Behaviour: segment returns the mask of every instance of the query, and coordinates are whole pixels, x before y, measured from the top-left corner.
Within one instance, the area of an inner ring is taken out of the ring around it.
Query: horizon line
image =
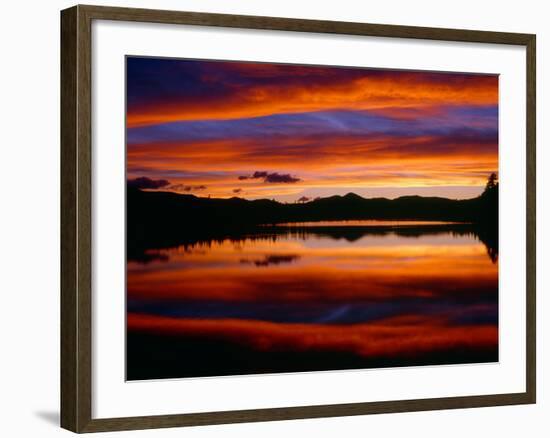
[[[260,198],[250,199],[238,196],[222,197],[213,197],[209,195],[202,196],[191,193],[184,193],[176,191],[155,189],[145,189],[130,187],[127,188],[143,192],[156,193],[169,193],[182,196],[198,198],[199,199],[226,200],[237,199],[250,202],[259,201],[266,201],[275,202],[281,204],[306,204],[324,199],[337,198],[344,198],[352,195],[363,200],[386,200],[391,201],[406,198],[442,199],[453,201],[469,200],[478,198],[483,194],[483,190],[479,195],[468,198],[449,198],[441,196],[404,195],[391,198],[380,196],[370,197],[368,198],[360,195],[354,192],[349,192],[344,195],[337,194],[324,197],[317,196],[319,197],[305,199],[299,198],[292,201],[282,201],[272,198]]]

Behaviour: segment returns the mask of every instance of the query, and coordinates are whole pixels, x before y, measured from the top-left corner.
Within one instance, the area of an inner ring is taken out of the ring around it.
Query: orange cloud
[[[296,113],[312,111],[344,109],[378,111],[406,116],[408,110],[429,109],[442,105],[493,105],[498,103],[498,78],[494,76],[472,76],[466,80],[458,81],[439,81],[427,80],[425,75],[404,74],[389,76],[364,76],[340,83],[308,83],[307,78],[297,83],[284,84],[275,82],[271,84],[260,83],[239,89],[238,93],[222,96],[218,99],[212,97],[205,103],[203,99],[191,97],[175,101],[150,103],[129,108],[127,115],[127,127],[132,127],[186,120],[232,119],[264,116],[280,113]],[[252,68],[243,64],[238,68],[245,69]]]
[[[306,189],[329,187],[357,187],[483,186],[489,173],[498,168],[497,143],[483,139],[422,136],[412,138],[395,136],[376,136],[369,138],[359,138],[343,135],[320,138],[310,137],[282,138],[268,142],[266,147],[262,139],[229,139],[225,140],[175,143],[150,143],[132,146],[127,153],[127,163],[130,177],[140,177],[140,171],[131,170],[147,168],[149,174],[161,177],[174,173],[181,176],[169,176],[172,184],[191,185],[206,185],[209,189],[207,194],[216,197],[231,197],[237,185],[246,193],[246,198],[265,197],[300,193]],[[239,175],[248,174],[256,170],[267,170],[296,176],[301,180],[291,186],[283,183],[266,185],[261,179],[238,180]],[[179,173],[173,169],[186,169]]]

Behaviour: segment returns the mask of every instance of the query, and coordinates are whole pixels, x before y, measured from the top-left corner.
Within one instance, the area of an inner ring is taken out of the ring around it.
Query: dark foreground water
[[[128,260],[127,270],[127,376],[129,380],[381,367],[485,362],[498,361],[498,266],[495,249],[481,242],[477,234],[462,224],[355,222],[345,223],[292,224],[213,240],[205,240],[168,249],[150,249],[137,261]]]

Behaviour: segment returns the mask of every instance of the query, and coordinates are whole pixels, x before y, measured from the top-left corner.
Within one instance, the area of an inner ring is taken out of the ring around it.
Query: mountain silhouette
[[[354,193],[349,193],[343,196],[337,195],[296,204],[286,204],[267,199],[249,200],[237,197],[227,199],[199,197],[190,194],[156,191],[144,191],[127,186],[127,245],[129,254],[143,254],[144,249],[166,247],[192,241],[215,239],[255,232],[262,226],[292,222],[350,220],[410,220],[463,222],[469,225],[482,240],[498,251],[498,184],[475,198],[458,200],[436,197],[405,196],[394,199],[380,198],[364,198]],[[354,230],[355,235],[364,231]],[[334,234],[337,230],[328,230]]]

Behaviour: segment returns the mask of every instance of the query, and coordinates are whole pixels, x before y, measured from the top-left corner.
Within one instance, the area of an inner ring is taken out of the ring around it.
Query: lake
[[[176,247],[150,250],[138,261],[129,260],[127,267],[128,354],[127,375],[129,380],[158,378],[311,371],[360,368],[490,362],[498,361],[498,270],[497,251],[468,224],[411,221],[403,222],[352,221],[288,224],[256,229],[252,232],[183,244]]]

